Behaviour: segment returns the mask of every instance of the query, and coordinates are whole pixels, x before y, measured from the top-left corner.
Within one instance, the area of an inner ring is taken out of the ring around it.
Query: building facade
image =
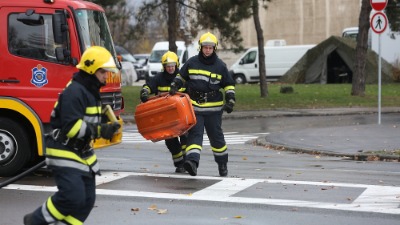
[[[306,44],[317,44],[333,35],[340,36],[344,28],[358,26],[359,15],[361,8],[361,0],[272,0],[268,5],[268,10],[260,7],[259,14],[265,42],[272,39],[282,39],[286,40],[287,45]],[[248,48],[257,45],[257,40],[253,17],[242,22],[240,26],[243,39],[243,47]]]

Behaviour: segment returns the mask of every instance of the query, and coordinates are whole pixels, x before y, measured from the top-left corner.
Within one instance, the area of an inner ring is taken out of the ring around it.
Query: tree
[[[233,45],[232,49],[236,52],[242,50],[242,39],[238,24],[243,20],[252,16],[253,18],[257,35],[257,40],[259,51],[259,65],[260,87],[260,93],[261,97],[266,97],[268,93],[266,78],[266,70],[265,61],[264,44],[263,31],[261,27],[259,16],[259,0],[221,0],[219,1],[208,0],[204,1],[198,1],[197,6],[197,25],[204,28],[217,29],[221,33],[222,41],[225,41],[229,44]],[[262,0],[263,8],[267,9],[266,3],[271,0]]]
[[[372,9],[370,4],[370,0],[362,0],[361,9],[359,19],[359,32],[357,36],[356,54],[355,67],[355,73],[353,77],[352,84],[352,88],[351,95],[356,96],[365,96],[365,81],[366,77],[365,76],[366,58],[368,47],[368,31],[370,27],[369,22],[369,16]]]
[[[268,93],[266,78],[264,44],[263,31],[261,27],[259,16],[259,0],[198,0],[192,3],[182,0],[154,0],[143,3],[136,17],[138,23],[138,27],[145,27],[151,16],[151,11],[161,7],[162,11],[168,11],[168,32],[169,50],[176,51],[175,41],[178,37],[176,27],[178,27],[179,21],[177,18],[186,17],[190,18],[191,27],[184,27],[192,36],[196,36],[198,30],[218,30],[220,36],[219,44],[224,47],[228,47],[236,52],[243,50],[241,32],[240,34],[239,25],[241,21],[252,16],[254,21],[257,34],[257,40],[259,48],[259,57],[260,87],[261,97],[266,97]],[[188,8],[197,16],[184,15],[181,10],[176,10],[177,4],[181,8]],[[263,8],[267,8],[266,3],[272,0],[262,0]],[[179,32],[181,38],[185,40],[185,32]]]
[[[252,11],[257,37],[258,48],[259,56],[259,66],[260,88],[260,97],[267,97],[268,95],[268,90],[266,78],[266,68],[265,61],[264,42],[263,31],[261,27],[258,10],[259,12],[259,7],[258,0],[252,0]],[[271,0],[263,0],[263,4],[264,3]],[[268,5],[264,4],[264,8],[266,9]]]
[[[106,13],[107,18],[109,25],[111,34],[114,42],[127,48],[131,50],[132,44],[132,40],[135,39],[135,35],[133,27],[130,23],[132,16],[132,11],[127,5],[125,0],[91,0],[91,1],[103,7]]]
[[[355,73],[353,77],[352,88],[351,95],[356,96],[365,96],[365,76],[366,58],[368,47],[368,35],[370,27],[370,16],[372,9],[370,4],[370,0],[362,0],[361,9],[359,19],[359,32],[357,38],[356,52],[355,69]],[[400,0],[389,0],[385,12],[387,15],[389,25],[392,31],[396,32],[400,31]]]
[[[400,0],[389,0],[387,5],[385,9],[385,12],[387,16],[388,22],[389,20],[390,29],[395,32],[400,32]]]

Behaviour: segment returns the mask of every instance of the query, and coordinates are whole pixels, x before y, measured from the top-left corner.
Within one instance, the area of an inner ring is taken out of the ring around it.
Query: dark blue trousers
[[[188,131],[188,135],[186,153],[186,160],[190,160],[196,162],[199,166],[200,157],[200,153],[202,149],[203,141],[204,130],[205,130],[209,139],[214,156],[215,161],[219,164],[228,162],[228,157],[227,148],[222,128],[222,110],[217,112],[211,112],[203,113],[196,112],[196,125]]]
[[[40,207],[34,211],[32,221],[34,225],[45,225],[60,221],[66,224],[83,224],[89,215],[94,205],[96,196],[95,174],[85,174],[75,169],[65,168],[54,168],[53,171],[55,181],[57,185],[58,191],[52,196]]]

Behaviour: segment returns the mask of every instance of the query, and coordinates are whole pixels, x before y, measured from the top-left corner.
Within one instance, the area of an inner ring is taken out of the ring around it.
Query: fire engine
[[[58,96],[77,70],[76,66],[86,48],[96,45],[104,47],[110,51],[114,57],[116,64],[120,67],[115,51],[104,9],[98,5],[81,0],[20,0],[14,1],[0,0],[0,176],[12,176],[29,166],[35,165],[42,161],[45,153],[45,134],[51,130],[50,123],[50,115]],[[121,74],[109,72],[106,86],[101,89],[101,97],[103,106],[110,105],[121,127],[123,122],[120,115],[124,108],[123,98],[121,92]],[[93,147],[98,148],[120,143],[122,139],[122,128],[110,140],[96,139]],[[108,122],[105,115],[102,122]]]

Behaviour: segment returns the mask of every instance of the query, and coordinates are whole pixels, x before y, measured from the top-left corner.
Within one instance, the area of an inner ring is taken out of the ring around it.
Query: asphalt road
[[[230,161],[228,165],[230,175],[226,178],[220,178],[209,145],[204,146],[197,178],[185,174],[175,174],[169,154],[162,142],[152,143],[141,138],[134,125],[124,127],[124,143],[97,151],[103,174],[98,180],[96,205],[85,225],[109,224],[127,225],[134,224],[193,224],[197,225],[241,224],[245,225],[286,224],[304,225],[339,224],[380,224],[397,225],[400,218],[400,184],[398,163],[375,161],[355,161],[345,158],[314,155],[274,150],[251,144],[251,139],[245,138],[274,132],[295,130],[307,127],[332,127],[355,123],[367,123],[376,121],[373,114],[362,118],[350,116],[328,117],[291,117],[237,120],[224,120],[223,125],[229,147]],[[49,195],[55,191],[52,180],[48,173],[43,170],[0,191],[0,201],[2,205],[0,224],[5,225],[22,224],[22,216],[42,204]]]

